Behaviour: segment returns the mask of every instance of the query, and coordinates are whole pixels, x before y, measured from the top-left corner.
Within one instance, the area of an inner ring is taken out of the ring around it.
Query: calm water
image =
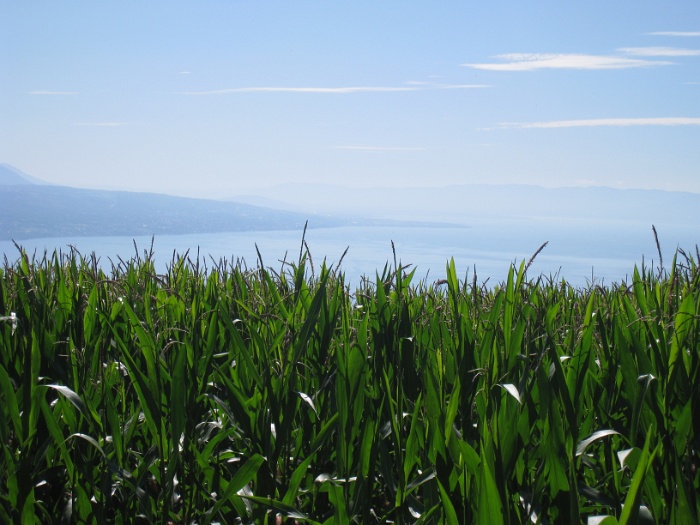
[[[472,278],[475,269],[478,282],[499,282],[506,279],[510,263],[529,259],[544,241],[550,244],[540,253],[529,271],[530,278],[541,274],[563,278],[575,286],[583,287],[592,281],[605,284],[622,281],[631,275],[635,265],[658,263],[658,256],[650,224],[597,222],[593,220],[561,221],[508,218],[473,219],[468,227],[455,228],[415,227],[349,227],[307,230],[306,239],[316,268],[325,257],[327,263],[336,265],[347,247],[348,251],[341,266],[352,285],[359,283],[361,276],[373,276],[388,262],[393,262],[391,242],[395,245],[397,257],[404,265],[411,264],[417,268],[416,277],[430,282],[444,277],[447,260],[454,257],[459,277]],[[163,272],[175,251],[182,254],[189,249],[192,259],[198,252],[211,265],[211,259],[244,259],[249,268],[257,265],[256,243],[262,256],[264,265],[279,270],[282,259],[297,260],[302,235],[300,231],[249,232],[164,236],[154,238],[155,265]],[[110,260],[127,259],[135,254],[134,240],[141,254],[150,247],[151,237],[78,237],[24,240],[19,243],[29,252],[42,256],[44,251],[67,250],[70,244],[85,255],[95,252],[106,270],[110,268]],[[665,263],[669,262],[677,246],[693,254],[700,239],[700,225],[656,225],[662,247]],[[3,254],[10,260],[16,260],[18,252],[11,241],[0,241]]]

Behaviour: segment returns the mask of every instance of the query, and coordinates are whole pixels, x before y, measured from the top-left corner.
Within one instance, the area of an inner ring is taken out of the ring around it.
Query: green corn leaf
[[[411,492],[425,483],[436,477],[435,469],[431,468],[426,471],[421,473],[412,480],[407,486],[407,493]]]
[[[102,457],[106,459],[107,457],[104,451],[102,446],[92,437],[88,435],[80,433],[71,434],[67,439],[66,437],[66,441],[73,438],[77,438],[81,439],[85,441],[91,445],[99,452]]]
[[[458,520],[457,515],[449,495],[443,486],[438,479],[437,482],[440,493],[443,511],[443,515],[444,523],[448,525],[460,525]]]
[[[35,501],[35,494],[33,488],[25,500],[22,510],[22,519],[21,521],[22,525],[29,525],[36,524],[40,523],[37,514],[36,516]]]
[[[684,299],[681,304],[675,318],[675,328],[670,350],[668,365],[668,386],[673,387],[676,377],[676,371],[686,338],[693,324],[696,313],[696,299],[692,294],[688,294]]]
[[[463,440],[459,440],[459,444],[461,453],[461,458],[468,472],[475,477],[479,475],[479,467],[481,463],[481,459],[473,447]]]
[[[587,521],[587,525],[618,525],[618,520],[614,516],[606,515],[600,516],[590,516]]]
[[[334,509],[334,516],[333,525],[350,525],[350,520],[347,511],[344,494],[343,487],[331,481],[328,484],[328,492],[329,498]],[[305,519],[307,516],[301,515],[301,519]]]
[[[489,463],[482,450],[480,469],[479,487],[478,504],[476,514],[476,523],[479,525],[483,524],[500,525],[504,524],[504,513],[499,491]]]
[[[42,412],[44,416],[44,421],[47,426],[48,431],[54,443],[58,446],[61,457],[64,463],[69,476],[73,476],[73,460],[66,446],[66,441],[63,436],[57,420],[45,399],[43,399],[41,406]]]
[[[419,434],[422,429],[422,425],[419,419],[420,409],[422,405],[421,400],[422,393],[419,393],[418,399],[416,401],[411,419],[409,434],[405,444],[404,473],[404,479],[408,479],[413,469],[414,465],[419,462]]]
[[[235,474],[228,484],[224,493],[222,494],[213,507],[208,513],[209,517],[214,517],[222,506],[232,497],[245,497],[241,494],[235,495],[256,477],[258,471],[265,460],[260,454],[253,454],[246,462]]]
[[[187,415],[186,393],[187,383],[186,352],[186,348],[174,348],[170,350],[177,353],[173,366],[170,397],[170,416],[172,432],[172,443],[175,450],[179,444],[180,438],[184,432]]]
[[[640,510],[640,504],[644,482],[650,465],[654,458],[656,451],[650,453],[650,442],[652,433],[650,429],[647,433],[644,447],[638,463],[632,478],[632,482],[624,502],[623,510],[619,521],[621,525],[635,524],[639,518]]]
[[[300,397],[311,409],[318,419],[318,413],[315,406],[314,402],[312,398],[306,394],[302,392],[297,392],[297,393]]]
[[[291,506],[297,494],[300,485],[305,476],[314,457],[314,454],[310,454],[305,460],[296,467],[290,479],[286,493],[282,501],[286,505]]]
[[[611,429],[604,429],[595,432],[588,437],[580,441],[577,446],[576,451],[576,456],[579,456],[583,454],[588,446],[595,441],[596,441],[607,436],[619,434],[620,433],[616,431]]]
[[[62,385],[48,384],[43,386],[50,388],[61,394],[69,400],[85,417],[89,416],[88,410],[80,396],[68,387]]]
[[[449,445],[451,434],[452,436],[454,422],[458,411],[460,402],[461,384],[460,378],[456,376],[454,386],[450,395],[445,416],[445,426],[444,430],[445,440],[445,446]]]
[[[621,469],[626,469],[635,470],[641,456],[641,449],[634,447],[636,448],[627,449],[619,451],[617,453],[618,460],[620,464]]]
[[[517,387],[513,384],[498,384],[498,386],[499,386],[506,390],[506,392],[512,396],[519,404],[523,404]]]
[[[693,525],[698,523],[698,516],[697,511],[690,503],[690,498],[686,487],[686,483],[678,462],[675,463],[675,478],[677,489],[677,499],[673,501],[671,512],[671,516],[670,523],[677,525]]]
[[[134,381],[133,385],[140,402],[140,407],[143,411],[145,416],[145,422],[155,443],[159,448],[162,446],[160,429],[161,425],[161,420],[160,399],[156,399],[155,393],[150,390],[149,386],[150,382],[147,377],[138,366],[128,350],[124,349],[121,354],[121,356],[125,363],[130,376]],[[120,346],[124,346],[119,340]]]
[[[13,387],[4,366],[0,366],[0,390],[3,394],[5,411],[6,409],[9,413],[9,418],[12,423],[13,429],[20,442],[24,442],[24,437],[18,401]]]

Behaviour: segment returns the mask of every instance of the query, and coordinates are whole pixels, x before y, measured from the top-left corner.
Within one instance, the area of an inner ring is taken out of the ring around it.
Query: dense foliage
[[[351,293],[341,272],[323,266],[315,276],[308,252],[278,270],[223,261],[207,267],[203,260],[175,255],[166,272],[158,275],[150,253],[117,263],[105,274],[95,258],[73,253],[22,259],[0,271],[0,523],[449,523],[699,523],[700,513],[700,272],[695,259],[680,251],[668,269],[636,268],[630,282],[577,289],[553,278],[528,279],[526,264],[511,267],[504,282],[488,287],[456,276],[454,262],[447,265],[447,280],[427,284],[396,262]]]

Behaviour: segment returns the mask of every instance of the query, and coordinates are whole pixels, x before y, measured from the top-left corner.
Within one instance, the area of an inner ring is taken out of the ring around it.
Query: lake
[[[347,247],[348,251],[341,266],[351,285],[359,284],[361,276],[373,277],[388,262],[393,262],[392,240],[399,260],[416,268],[416,279],[426,279],[429,283],[445,277],[445,264],[454,256],[459,277],[471,280],[476,269],[478,283],[496,283],[506,279],[510,264],[526,260],[547,240],[548,245],[538,256],[528,272],[529,278],[541,275],[563,278],[576,287],[586,287],[589,283],[606,284],[628,280],[636,264],[658,265],[658,256],[651,225],[636,222],[504,217],[472,218],[465,227],[370,227],[364,226],[314,229],[311,224],[305,236],[316,268],[325,257],[328,264],[336,265]],[[211,268],[211,260],[243,258],[249,268],[257,265],[256,243],[265,265],[279,271],[282,259],[297,260],[303,231],[244,232],[186,235],[163,235],[154,239],[155,262],[159,271],[164,271],[174,254],[189,251],[193,260],[198,252]],[[23,240],[18,243],[29,252],[42,256],[44,251],[67,250],[72,244],[85,256],[95,251],[106,271],[110,268],[110,260],[127,259],[135,254],[134,241],[141,253],[150,248],[151,237],[73,237]],[[666,265],[678,246],[692,254],[700,240],[700,225],[656,224]],[[3,254],[11,261],[17,260],[18,252],[11,241],[0,241]]]

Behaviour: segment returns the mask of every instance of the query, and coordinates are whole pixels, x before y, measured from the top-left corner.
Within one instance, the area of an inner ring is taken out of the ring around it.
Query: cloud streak
[[[196,91],[176,92],[176,94],[183,95],[221,95],[237,93],[293,93],[316,94],[342,94],[365,93],[408,92],[415,91],[457,89],[474,89],[491,87],[487,85],[477,84],[442,84],[424,85],[417,83],[411,83],[407,86],[356,86],[334,87],[245,87],[200,91]]]
[[[547,53],[543,54],[531,53],[510,53],[494,56],[503,62],[490,63],[462,64],[462,66],[476,69],[498,71],[529,71],[547,69],[566,69],[589,70],[622,69],[668,65],[672,62],[602,55],[582,54],[561,54]]]
[[[376,92],[387,92],[416,91],[420,89],[416,87],[337,87],[333,88],[325,87],[243,87],[239,88],[233,88],[216,90],[183,92],[179,92],[176,94],[187,95],[215,95],[235,93],[250,93],[259,92],[282,93],[315,93],[338,94]]]
[[[700,126],[700,118],[684,117],[663,117],[659,118],[616,118],[594,119],[570,120],[540,122],[524,123],[504,123],[499,125],[499,129],[521,129],[544,128],[562,128],[585,127],[618,127],[641,126]]]
[[[75,95],[79,94],[79,92],[71,91],[62,91],[42,90],[37,90],[28,92],[32,95]]]
[[[332,148],[335,149],[343,150],[366,151],[377,151],[400,152],[406,152],[425,151],[425,148],[417,147],[396,147],[374,146],[349,145],[347,146],[337,146]]]
[[[79,123],[75,123],[75,126],[86,127],[118,127],[127,125],[123,122],[83,122]]]
[[[641,56],[655,56],[668,57],[691,56],[700,56],[700,49],[686,49],[667,47],[633,47],[629,48],[621,48],[617,50],[628,55]]]
[[[662,32],[654,32],[648,33],[649,35],[660,36],[686,37],[700,37],[700,32],[690,32],[668,31]]]

